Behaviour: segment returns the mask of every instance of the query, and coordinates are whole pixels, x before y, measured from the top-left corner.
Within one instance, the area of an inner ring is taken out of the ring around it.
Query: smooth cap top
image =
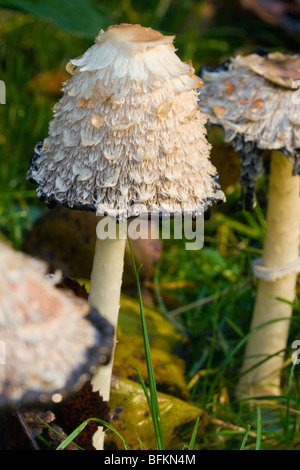
[[[123,51],[126,50],[134,54],[138,51],[142,51],[149,47],[165,44],[172,44],[175,36],[165,36],[159,32],[152,29],[143,27],[137,24],[123,24],[111,26],[105,31],[107,32],[101,31],[95,41],[100,44],[107,40],[113,45]]]

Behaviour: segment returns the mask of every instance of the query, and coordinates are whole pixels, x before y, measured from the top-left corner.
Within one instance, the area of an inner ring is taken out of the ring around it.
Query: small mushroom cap
[[[90,377],[96,367],[110,360],[112,347],[113,329],[96,311],[90,312],[87,302],[80,298],[55,288],[52,281],[44,277],[45,267],[43,263],[12,249],[0,242],[0,331],[1,349],[0,380],[0,407],[10,407],[36,405],[52,401],[57,402],[80,388]]]
[[[121,24],[100,32],[94,44],[79,58],[70,61],[66,69],[73,75],[63,86],[63,98],[54,106],[54,117],[49,127],[49,136],[36,146],[27,178],[38,184],[37,195],[51,207],[58,203],[71,208],[90,210],[100,215],[109,215],[122,219],[149,213],[171,214],[187,212],[199,216],[211,205],[225,198],[219,186],[217,173],[209,158],[210,148],[206,138],[205,125],[207,118],[198,108],[198,88],[203,84],[196,75],[190,62],[184,64],[176,54],[172,36],[164,36],[155,30],[137,25]]]
[[[277,53],[271,53],[263,56],[254,53],[244,57],[238,56],[230,61],[223,70],[203,72],[204,87],[200,96],[200,105],[204,112],[208,113],[210,123],[221,125],[225,132],[227,141],[233,140],[237,135],[242,136],[245,142],[253,142],[259,149],[282,150],[292,155],[300,148],[300,132],[299,99],[296,99],[296,88],[300,87],[300,82],[296,83],[300,78],[300,56]]]

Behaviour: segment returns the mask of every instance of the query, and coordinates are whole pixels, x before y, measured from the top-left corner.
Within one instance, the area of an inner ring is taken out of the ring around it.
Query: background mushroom
[[[282,318],[289,319],[292,312],[292,305],[276,298],[280,298],[290,302],[294,302],[297,274],[300,270],[299,246],[300,224],[300,188],[299,184],[300,164],[300,133],[299,106],[295,97],[295,83],[300,77],[300,57],[296,55],[286,55],[279,53],[273,53],[260,55],[255,53],[244,57],[239,56],[227,62],[214,71],[204,69],[202,74],[205,84],[200,97],[201,109],[210,114],[209,123],[221,125],[225,132],[225,141],[230,142],[241,155],[241,179],[244,201],[248,210],[254,202],[254,186],[256,179],[263,173],[262,154],[264,150],[270,150],[272,154],[269,182],[270,187],[267,217],[267,227],[262,260],[256,260],[254,264],[254,274],[260,279],[252,321],[251,329],[261,324]],[[286,349],[289,327],[289,320],[275,322],[262,329],[250,338],[247,345],[242,372],[254,368],[242,377],[239,384],[239,393],[243,395],[280,394],[280,372],[283,362],[284,353],[279,351]],[[260,361],[269,357],[273,356],[261,365],[253,367]]]
[[[207,141],[205,128],[206,116],[199,111],[197,103],[197,87],[201,86],[201,80],[195,75],[191,62],[183,63],[175,53],[172,36],[164,36],[155,30],[137,25],[121,24],[100,32],[93,46],[85,52],[81,58],[71,60],[66,69],[73,75],[64,85],[64,95],[54,109],[54,120],[50,123],[49,137],[37,145],[27,177],[38,184],[37,195],[51,208],[57,203],[73,209],[91,210],[101,217],[109,215],[111,219],[101,219],[100,223],[118,222],[117,234],[105,239],[97,238],[92,274],[89,300],[113,325],[117,326],[127,227],[127,219],[141,215],[155,215],[160,216],[186,213],[195,217],[203,214],[206,209],[225,197],[219,187],[217,171],[209,159],[210,146]],[[109,399],[112,361],[108,367],[100,369],[96,385],[105,401]]]
[[[57,403],[80,389],[101,364],[107,363],[110,359],[113,340],[113,327],[82,299],[65,290],[63,291],[53,286],[57,279],[49,279],[44,276],[46,268],[44,264],[20,252],[16,252],[1,241],[0,246],[0,307],[1,341],[4,364],[0,368],[0,408],[36,406]]]

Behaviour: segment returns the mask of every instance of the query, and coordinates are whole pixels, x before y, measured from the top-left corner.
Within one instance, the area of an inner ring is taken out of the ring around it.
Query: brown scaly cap
[[[242,162],[242,182],[249,186],[250,193],[253,189],[255,181],[262,173],[263,169],[261,155],[264,150],[282,150],[294,163],[294,174],[300,174],[300,129],[299,106],[296,99],[296,93],[297,82],[300,78],[300,57],[296,55],[273,53],[261,55],[255,53],[244,57],[238,56],[212,71],[204,69],[202,75],[205,84],[200,95],[200,105],[202,110],[209,114],[209,122],[221,126],[225,132],[225,140],[234,144],[235,148],[241,152]]]
[[[54,281],[45,278],[45,264],[17,251],[0,242],[0,337],[5,363],[0,366],[0,407],[36,405],[65,397],[77,390],[84,384],[96,367],[110,360],[113,329],[95,310],[91,311],[86,301],[69,293],[63,292],[53,286]]]
[[[210,148],[206,138],[205,125],[207,118],[198,108],[198,89],[203,83],[195,74],[191,63],[183,63],[176,54],[173,44],[174,36],[165,36],[154,30],[137,25],[121,24],[100,32],[93,46],[77,59],[71,60],[66,69],[73,75],[63,86],[64,95],[54,108],[54,117],[49,127],[49,136],[35,147],[35,152],[27,178],[38,184],[37,195],[51,207],[57,203],[75,209],[91,210],[100,215],[108,214],[121,219],[149,213],[170,214],[187,212],[196,215],[202,214],[208,207],[225,198],[218,183],[218,175],[209,158]]]

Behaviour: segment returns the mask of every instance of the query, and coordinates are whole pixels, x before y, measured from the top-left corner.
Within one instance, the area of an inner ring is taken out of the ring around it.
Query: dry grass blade
[[[244,432],[245,433],[247,429],[243,427],[238,426],[227,422],[217,418],[210,418],[210,423],[214,424],[228,430]],[[250,437],[256,438],[257,437],[257,433],[255,432],[249,432],[248,435]]]
[[[199,307],[214,301],[217,297],[221,297],[226,295],[233,291],[233,287],[231,286],[227,288],[226,288],[216,295],[216,293],[188,304],[184,306],[180,307],[168,312],[168,315],[171,317],[182,314],[188,310]],[[247,281],[238,287],[244,287],[249,284],[249,281]]]

